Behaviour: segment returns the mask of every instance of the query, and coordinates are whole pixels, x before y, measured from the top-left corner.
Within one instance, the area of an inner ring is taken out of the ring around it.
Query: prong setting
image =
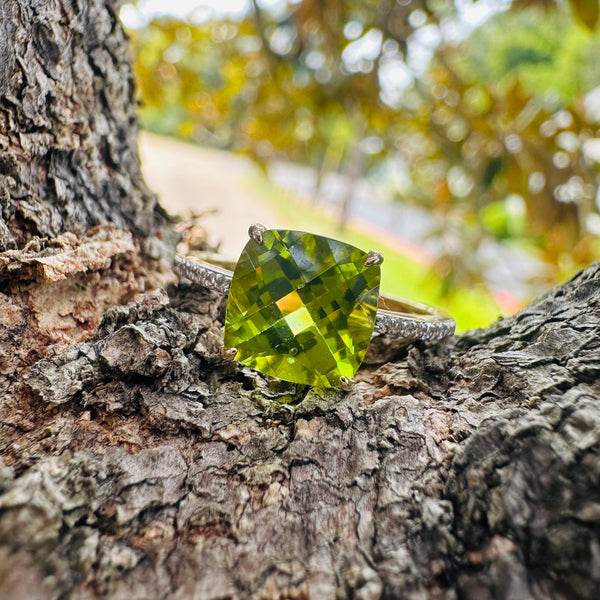
[[[367,255],[365,262],[365,266],[381,265],[384,260],[384,256],[380,251],[374,250],[370,250]]]
[[[223,347],[221,350],[221,354],[224,360],[232,361],[234,360],[237,353],[237,348],[229,348]]]
[[[248,233],[250,238],[256,242],[257,244],[261,244],[263,237],[263,233],[267,228],[261,224],[257,223],[253,224],[249,227]]]
[[[352,389],[353,381],[350,379],[344,376],[340,376],[339,380],[340,382],[340,386],[343,390],[348,391]]]

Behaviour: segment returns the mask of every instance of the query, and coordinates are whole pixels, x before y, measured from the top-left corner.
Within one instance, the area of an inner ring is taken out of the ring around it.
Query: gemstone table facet
[[[318,235],[288,230],[265,230],[260,244],[251,239],[242,252],[231,283],[225,321],[225,346],[237,349],[236,360],[265,374],[296,383],[325,387],[339,387],[341,377],[352,378],[363,360],[370,342],[375,322],[380,280],[380,265],[365,266],[367,253],[351,245]]]

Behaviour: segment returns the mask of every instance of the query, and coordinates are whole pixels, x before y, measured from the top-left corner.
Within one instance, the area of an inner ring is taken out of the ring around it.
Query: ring
[[[319,235],[293,230],[272,229],[256,224],[249,228],[249,240],[242,252],[233,272],[211,262],[175,255],[174,269],[178,275],[200,285],[228,295],[225,323],[224,345],[236,360],[264,374],[295,383],[321,387],[348,387],[364,358],[372,336],[387,335],[411,341],[441,339],[454,333],[455,321],[441,311],[421,304],[379,295],[382,255],[379,251],[365,252],[349,244]]]

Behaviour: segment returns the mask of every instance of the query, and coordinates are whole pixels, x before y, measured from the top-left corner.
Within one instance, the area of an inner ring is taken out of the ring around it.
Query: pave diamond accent
[[[237,348],[237,360],[268,375],[297,383],[325,387],[339,387],[341,377],[352,378],[364,358],[374,329],[380,280],[379,265],[365,266],[367,253],[351,245],[321,236],[291,230],[265,230],[260,244],[251,239],[242,252],[231,283],[225,321],[225,346]]]
[[[405,338],[411,340],[439,340],[453,334],[455,329],[455,321],[449,318],[445,320],[435,319],[434,318],[430,321],[415,319],[380,310],[377,316],[375,332],[380,335],[384,335],[394,338]]]
[[[179,255],[175,255],[174,264],[174,270],[180,277],[184,277],[197,284],[207,288],[212,289],[224,294],[228,293],[231,283],[232,276],[231,272],[208,263],[192,260]]]

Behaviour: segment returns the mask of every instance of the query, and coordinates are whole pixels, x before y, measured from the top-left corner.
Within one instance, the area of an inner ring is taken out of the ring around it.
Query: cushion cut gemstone
[[[367,253],[351,245],[325,237],[298,231],[282,230],[265,230],[260,244],[251,239],[243,250],[235,270],[229,293],[225,323],[225,346],[237,349],[236,360],[265,374],[296,383],[325,387],[340,386],[340,377],[352,378],[363,360],[369,345],[375,322],[380,280],[380,265],[365,266]]]

